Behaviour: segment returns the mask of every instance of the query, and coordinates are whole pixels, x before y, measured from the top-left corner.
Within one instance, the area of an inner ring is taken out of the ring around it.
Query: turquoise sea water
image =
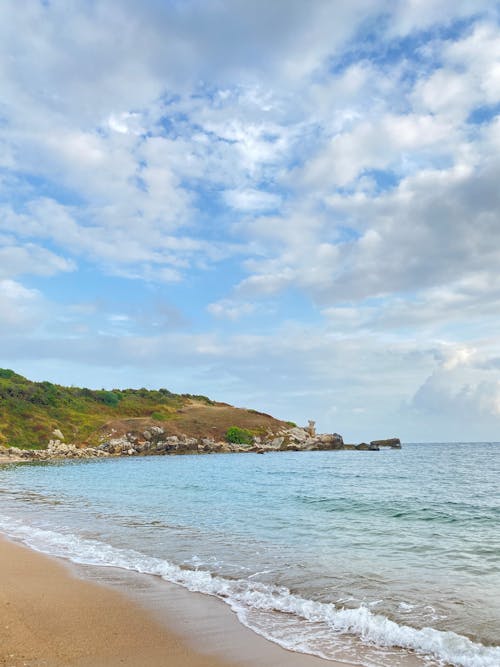
[[[466,667],[500,667],[500,443],[463,444],[407,444],[402,450],[274,453],[135,458],[0,466],[0,530],[40,550],[82,563],[112,565],[155,575],[225,600],[247,626],[291,649],[373,666],[405,665],[411,655],[422,665],[458,665]]]

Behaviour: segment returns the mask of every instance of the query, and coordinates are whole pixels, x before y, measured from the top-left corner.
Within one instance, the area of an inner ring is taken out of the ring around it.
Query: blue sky
[[[0,9],[0,363],[34,379],[95,387],[167,387],[173,391],[200,393],[238,405],[257,408],[300,423],[316,418],[320,430],[341,432],[347,441],[398,435],[407,440],[500,440],[500,13],[492,0],[392,0],[343,2],[294,0],[72,1],[4,1]]]

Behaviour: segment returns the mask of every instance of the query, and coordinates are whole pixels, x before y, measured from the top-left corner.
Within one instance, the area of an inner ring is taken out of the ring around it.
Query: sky
[[[33,379],[94,388],[161,387],[262,410],[303,425],[314,418],[320,431],[342,433],[346,442],[396,436],[406,441],[500,440],[500,6],[495,0],[148,0],[3,0],[0,4],[0,364]]]

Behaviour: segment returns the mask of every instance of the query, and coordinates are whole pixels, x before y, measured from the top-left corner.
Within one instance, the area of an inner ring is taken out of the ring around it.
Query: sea
[[[224,600],[245,626],[288,649],[368,667],[398,667],[410,663],[425,666],[500,667],[500,443],[415,443],[403,445],[402,450],[297,452],[135,457],[0,465],[0,532],[35,549],[85,565],[119,568],[145,574]]]

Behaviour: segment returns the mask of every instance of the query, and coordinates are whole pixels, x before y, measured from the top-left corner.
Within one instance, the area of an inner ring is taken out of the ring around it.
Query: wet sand
[[[244,628],[221,601],[190,593],[172,585],[165,588],[151,578],[115,570],[105,574],[101,568],[90,568],[87,573],[94,581],[84,580],[75,575],[85,573],[85,568],[76,568],[4,539],[0,539],[0,667],[229,667],[257,665],[264,667],[334,667],[336,663],[287,651]],[[124,587],[131,593],[126,596],[119,590]]]

